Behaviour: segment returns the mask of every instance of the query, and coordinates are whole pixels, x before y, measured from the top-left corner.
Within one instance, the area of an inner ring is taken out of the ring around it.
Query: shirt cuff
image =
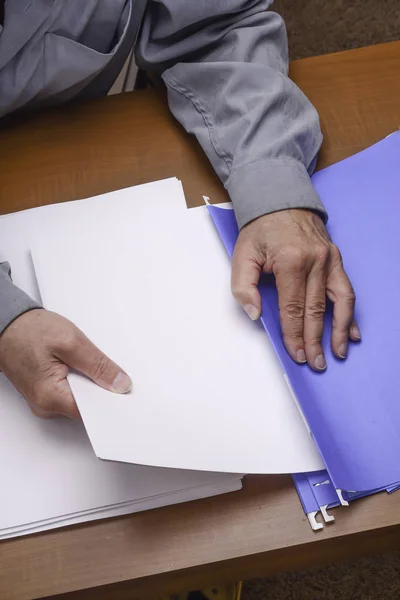
[[[41,306],[20,289],[14,285],[11,279],[11,271],[9,263],[5,262],[0,264],[0,336],[11,322],[24,313],[33,309],[41,308]]]
[[[327,222],[327,213],[317,193],[312,184],[308,171],[302,163],[288,159],[262,159],[233,169],[225,185],[234,206],[237,222],[240,229],[251,221],[263,215],[287,209],[308,209],[318,212],[324,221]]]

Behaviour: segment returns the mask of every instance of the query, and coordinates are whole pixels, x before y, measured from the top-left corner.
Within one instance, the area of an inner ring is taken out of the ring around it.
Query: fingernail
[[[306,362],[306,357],[305,353],[303,349],[301,349],[297,351],[296,355],[296,359],[298,363],[302,364]]]
[[[122,394],[126,393],[132,389],[132,382],[128,375],[121,371],[122,372],[119,372],[114,380],[113,385],[113,390],[118,393]]]
[[[357,340],[361,340],[361,333],[357,325],[352,325],[351,330],[351,336]]]
[[[340,345],[338,351],[338,355],[341,359],[345,359],[347,355],[347,350],[348,348],[347,343],[344,343]]]
[[[260,315],[259,310],[258,308],[251,304],[246,304],[244,307],[244,309],[247,314],[250,318],[250,319],[254,321],[258,319]]]
[[[314,364],[316,369],[321,371],[326,369],[326,363],[325,359],[323,355],[318,355],[316,359]]]

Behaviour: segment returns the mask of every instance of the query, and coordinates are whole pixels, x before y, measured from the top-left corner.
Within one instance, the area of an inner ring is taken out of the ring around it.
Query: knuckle
[[[297,322],[304,318],[304,306],[302,303],[295,301],[290,301],[285,304],[284,309],[284,314],[289,320]]]
[[[297,332],[288,332],[283,334],[283,341],[285,346],[288,350],[293,349],[291,350],[295,350],[298,348],[302,348],[304,345],[304,340],[302,336]]]
[[[349,320],[347,319],[345,320],[334,317],[332,325],[334,336],[342,338],[344,335],[346,340],[348,335],[349,325]]]
[[[325,266],[329,258],[330,253],[329,246],[324,244],[318,244],[320,245],[316,246],[314,250],[315,254],[314,262],[318,264],[318,265]]]
[[[335,244],[331,243],[330,248],[330,253],[333,264],[342,264],[342,257],[341,253],[339,249]]]
[[[35,406],[31,406],[30,409],[33,415],[38,418],[47,420],[52,418],[52,414],[44,411],[39,408]]]
[[[307,251],[304,250],[304,248],[297,246],[292,246],[287,249],[286,254],[286,259],[291,270],[296,271],[294,272],[302,271],[307,261],[308,255]]]
[[[99,380],[103,379],[106,374],[109,367],[109,360],[106,356],[102,355],[98,356],[100,357],[97,357],[94,363],[92,375],[95,380]]]
[[[320,353],[320,348],[322,336],[319,337],[315,336],[309,337],[311,336],[305,336],[305,340],[306,351],[311,353],[312,355],[316,352]]]
[[[323,317],[325,313],[326,308],[326,304],[325,299],[314,298],[309,302],[307,303],[306,312],[307,316],[315,319],[319,319]]]
[[[37,415],[42,416],[42,412],[50,413],[54,411],[54,405],[52,395],[46,392],[43,388],[43,386],[34,386],[32,394],[33,407],[37,410]]]
[[[356,301],[356,296],[353,290],[347,290],[343,295],[344,302],[347,304],[351,306],[354,306]]]
[[[337,287],[336,292],[337,296],[340,300],[343,303],[350,306],[354,306],[356,301],[356,295],[353,289],[350,284],[343,283]]]
[[[245,287],[238,285],[232,285],[231,287],[231,291],[233,296],[237,301],[242,302],[240,301],[245,301],[248,295],[248,291]]]
[[[44,413],[37,408],[36,405],[31,405],[29,407],[33,415],[39,418],[43,418]]]
[[[57,344],[60,351],[69,353],[72,350],[78,345],[79,341],[79,334],[78,330],[74,327],[69,327],[60,337]]]

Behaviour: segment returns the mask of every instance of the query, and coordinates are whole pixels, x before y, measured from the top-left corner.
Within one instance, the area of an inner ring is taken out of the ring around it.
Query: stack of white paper
[[[94,454],[82,424],[63,419],[47,421],[36,418],[5,378],[0,377],[0,434],[1,442],[0,465],[1,488],[0,507],[0,539],[96,519],[139,511],[240,489],[241,485],[240,477],[226,475],[154,468],[101,461]]]
[[[241,476],[168,469],[162,469],[102,461],[96,458],[82,424],[63,419],[47,421],[34,417],[24,401],[4,376],[0,375],[0,539],[31,533],[90,520],[134,512],[233,491],[241,488]],[[179,182],[171,180],[157,186],[142,186],[132,191],[122,191],[92,200],[40,208],[0,218],[1,261],[8,260],[12,265],[14,282],[35,298],[39,297],[29,249],[30,239],[44,231],[59,227],[66,220],[72,223],[90,215],[91,226],[96,227],[95,207],[107,203],[107,210],[113,210],[113,202],[123,198],[139,198],[144,204],[150,199],[155,209],[158,201],[168,202],[171,194],[183,195]],[[108,281],[105,272],[102,281]]]

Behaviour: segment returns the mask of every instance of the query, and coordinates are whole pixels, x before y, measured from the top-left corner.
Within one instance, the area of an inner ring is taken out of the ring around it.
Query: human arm
[[[288,56],[285,26],[280,16],[267,10],[271,3],[267,0],[204,0],[190,4],[183,0],[151,0],[148,6],[137,49],[137,61],[142,68],[158,72],[166,84],[171,111],[187,131],[195,135],[231,197],[240,231],[233,264],[232,285],[234,294],[243,307],[251,307],[252,317],[257,319],[261,311],[261,300],[256,288],[261,272],[273,272],[277,281],[283,339],[293,360],[303,362],[303,355],[313,369],[322,370],[325,365],[321,343],[323,323],[327,294],[336,306],[331,348],[338,357],[344,357],[349,339],[358,339],[359,333],[353,320],[355,295],[343,268],[339,251],[330,240],[324,226],[327,215],[310,179],[322,139],[317,112],[302,92],[288,77]]]

